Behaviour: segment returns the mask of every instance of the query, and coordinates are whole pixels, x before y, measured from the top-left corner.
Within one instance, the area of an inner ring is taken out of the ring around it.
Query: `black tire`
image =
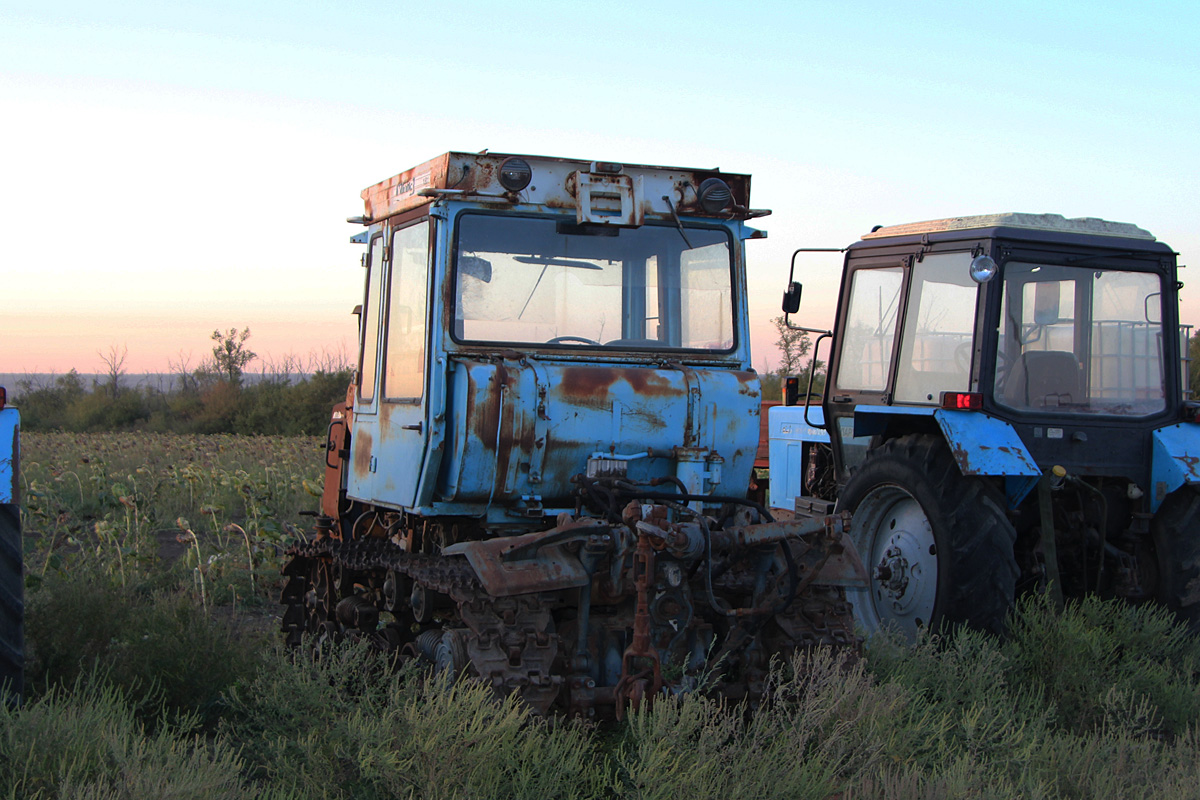
[[[982,478],[964,477],[940,436],[908,435],[887,441],[870,452],[861,467],[851,476],[841,496],[840,507],[854,513],[851,535],[870,576],[869,588],[847,590],[857,620],[869,634],[892,627],[913,641],[922,631],[964,625],[997,634],[1003,633],[1006,615],[1012,606],[1019,572],[1013,551],[1017,533],[1004,513],[1004,498]]]
[[[1174,613],[1192,634],[1200,634],[1200,491],[1191,486],[1183,486],[1167,497],[1153,519],[1152,532],[1158,563],[1157,599]]]
[[[24,617],[23,596],[23,554],[19,510],[15,504],[0,504],[0,695],[10,702],[16,701],[23,691],[24,657],[23,621]]]

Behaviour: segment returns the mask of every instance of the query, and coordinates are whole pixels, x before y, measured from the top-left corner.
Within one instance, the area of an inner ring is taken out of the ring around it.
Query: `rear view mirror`
[[[792,281],[783,296],[782,309],[786,314],[794,314],[798,312],[800,305],[802,287],[800,283]]]
[[[1056,281],[1051,281],[1036,284],[1035,288],[1034,309],[1034,323],[1040,326],[1056,324],[1060,317],[1060,283]]]
[[[486,283],[490,283],[492,276],[492,265],[490,261],[476,256],[463,255],[459,257],[458,262],[460,271],[464,274]]]

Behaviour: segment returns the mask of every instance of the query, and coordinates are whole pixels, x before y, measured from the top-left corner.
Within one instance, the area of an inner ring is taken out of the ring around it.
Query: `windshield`
[[[1019,410],[1051,410],[1067,413],[1143,416],[1165,409],[1160,277],[1155,273],[1009,262],[1004,268],[1004,281],[994,391],[998,403]]]
[[[459,219],[456,265],[454,336],[457,340],[580,346],[727,351],[734,347],[731,238],[724,228],[685,228],[686,240],[677,227],[647,225],[639,228],[580,226],[569,220],[464,213]]]

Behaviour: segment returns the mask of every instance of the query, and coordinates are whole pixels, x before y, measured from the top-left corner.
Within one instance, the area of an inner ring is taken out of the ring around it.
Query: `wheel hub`
[[[883,559],[875,569],[875,579],[881,583],[885,592],[895,599],[902,598],[909,584],[908,569],[910,564],[903,556],[902,551],[897,547],[891,547],[886,550]]]

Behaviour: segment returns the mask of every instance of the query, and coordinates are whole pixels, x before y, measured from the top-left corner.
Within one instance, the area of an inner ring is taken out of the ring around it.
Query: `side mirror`
[[[794,314],[798,312],[800,305],[802,287],[800,283],[792,281],[783,295],[782,310],[788,314]]]

